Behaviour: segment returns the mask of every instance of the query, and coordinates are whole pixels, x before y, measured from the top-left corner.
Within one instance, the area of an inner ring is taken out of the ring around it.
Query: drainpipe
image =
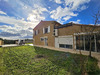
[[[84,46],[84,50],[86,50],[85,47],[85,35],[83,35],[84,37],[83,36]]]
[[[96,40],[96,37],[94,33],[94,37],[95,47],[95,52],[97,52]]]

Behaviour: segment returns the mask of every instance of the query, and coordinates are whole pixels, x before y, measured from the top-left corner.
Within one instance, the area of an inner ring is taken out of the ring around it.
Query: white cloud
[[[30,37],[32,38],[33,34],[33,29],[40,21],[46,19],[44,18],[46,17],[42,16],[43,12],[47,12],[49,11],[45,8],[41,7],[37,5],[34,5],[34,10],[30,10],[33,12],[29,14],[27,18],[28,22],[27,20],[26,22],[24,18],[19,19],[14,17],[6,16],[0,16],[0,21],[1,23],[5,23],[10,25],[14,25],[12,26],[4,25],[0,26],[0,30],[2,30],[2,32],[0,32],[0,37],[7,38],[7,39],[12,36],[14,36],[10,39],[14,38],[18,39],[19,38],[29,38],[27,37],[31,38]],[[3,35],[6,34],[5,36]]]
[[[5,25],[1,25],[3,26],[0,26],[0,30],[1,30],[4,32],[0,32],[0,37],[7,38],[7,40],[9,36],[10,37],[12,38],[10,39],[14,38],[12,39],[16,38],[15,39],[23,38],[27,36],[30,36],[32,39],[33,34],[31,30],[28,28],[29,29],[25,29],[14,27],[9,26]],[[12,36],[13,37],[11,37],[11,36]]]
[[[4,12],[2,10],[1,12],[0,10],[0,14],[8,15]]]
[[[61,4],[63,2],[60,0],[50,0],[48,1],[52,1],[58,4]]]
[[[29,36],[33,36],[32,32],[34,31],[32,30],[41,20],[45,20],[46,16],[47,16],[48,18],[49,14],[51,18],[56,20],[61,23],[63,23],[63,22],[68,20],[74,16],[77,16],[78,15],[78,12],[76,11],[78,11],[81,11],[87,8],[87,6],[83,4],[90,2],[89,1],[91,0],[63,0],[65,1],[61,0],[48,0],[50,1],[54,1],[51,3],[55,3],[50,5],[52,6],[48,6],[47,8],[47,6],[44,2],[46,1],[44,0],[38,0],[38,2],[35,0],[28,0],[30,1],[24,0],[4,0],[12,7],[10,8],[14,8],[13,14],[11,15],[16,15],[14,16],[19,17],[17,18],[8,16],[7,15],[5,12],[1,11],[0,10],[0,14],[6,15],[4,16],[0,16],[0,21],[1,23],[5,23],[10,25],[14,25],[12,26],[8,26],[6,25],[0,26],[0,31],[1,29],[3,33],[4,32],[11,33],[11,35],[16,34],[20,34],[20,37],[19,35],[14,38],[21,38]],[[79,20],[75,21],[72,21],[78,23],[81,21]],[[25,21],[26,18],[29,21]],[[60,4],[64,4],[62,5],[60,7]],[[8,36],[11,38],[13,37]],[[19,18],[20,16],[20,20]],[[5,36],[4,38],[6,38]],[[46,15],[45,14],[46,12]]]
[[[12,35],[21,34],[17,36],[17,40],[19,38],[27,37],[25,36],[31,36],[32,38],[33,34],[33,30],[31,30],[40,22],[34,22],[36,23],[30,22],[28,22],[24,20],[17,19],[13,17],[5,16],[0,16],[0,21],[1,23],[5,23],[10,25],[14,25],[13,26],[9,26],[5,25],[0,26],[0,30],[2,30],[2,32],[0,32],[1,33],[5,33],[3,32],[8,33],[9,33],[9,36],[5,36],[5,37],[0,35],[0,37],[8,38],[9,37]],[[31,27],[32,29],[30,29]],[[13,37],[14,37],[14,36],[13,35]]]
[[[0,22],[2,23],[11,24],[11,25],[24,27],[27,26],[28,27],[32,27],[32,25],[34,29],[34,25],[38,23],[34,22],[36,23],[30,22],[28,22],[24,20],[17,19],[13,17],[5,16],[0,16]]]
[[[20,38],[24,38],[27,37],[25,38],[31,37],[32,39],[33,33],[33,29],[40,21],[45,19],[46,18],[42,15],[45,14],[42,12],[48,12],[48,10],[47,9],[36,4],[34,4],[33,8],[30,6],[26,4],[25,4],[19,0],[16,0],[12,5],[10,1],[10,4],[11,6],[17,9],[14,10],[16,11],[15,15],[17,16],[21,16],[16,13],[18,12],[19,14],[19,10],[21,13],[21,10],[23,14],[26,14],[24,15],[28,18],[26,18],[28,21],[25,21],[25,18],[20,17],[22,18],[19,18],[21,19],[9,16],[1,16],[0,14],[0,21],[1,23],[5,23],[10,25],[14,25],[12,26],[8,26],[6,25],[0,26],[0,30],[2,30],[2,32],[0,32],[1,35],[3,33],[8,34],[9,32],[9,36],[6,36],[5,37],[0,35],[0,37],[7,38],[8,40],[8,37],[12,36],[11,35],[17,34],[21,34],[15,37],[14,36],[10,38],[12,39],[13,38],[18,38],[16,39]],[[2,14],[7,14],[3,12],[2,12]],[[13,0],[12,1],[13,3]],[[8,2],[9,4],[9,1]]]
[[[87,7],[85,5],[81,7],[80,10],[81,12],[81,10],[85,10]]]
[[[46,17],[42,16],[43,12],[47,12],[49,11],[45,8],[39,6],[35,4],[34,6],[34,10],[32,10],[32,13],[28,15],[27,21],[28,20],[33,22],[37,22],[41,20],[44,20],[45,18]]]
[[[60,6],[59,6],[54,10],[53,10],[50,12],[51,16],[50,17],[56,20],[60,19],[64,19],[65,21],[68,20],[74,16],[77,16],[79,11],[85,10],[87,7],[87,6],[83,4],[90,2],[90,0],[65,0],[64,7]],[[75,13],[76,12],[78,13]]]
[[[81,20],[78,19],[77,21],[69,21],[77,24],[79,24]]]
[[[69,20],[71,17],[72,16],[67,16],[63,18],[65,21]]]
[[[54,0],[56,3],[61,4],[62,3],[61,0]]]
[[[62,17],[69,16],[77,16],[78,14],[73,13],[68,7],[62,8],[60,5],[57,9],[50,12],[51,16],[51,18],[55,19],[59,19],[60,18],[61,20]]]
[[[76,10],[81,7],[79,6],[82,5],[86,3],[90,2],[90,0],[65,0],[66,7],[67,6],[69,6],[72,10]]]

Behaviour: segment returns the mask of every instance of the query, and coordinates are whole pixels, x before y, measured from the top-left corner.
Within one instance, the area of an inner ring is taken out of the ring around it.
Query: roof
[[[38,28],[40,27],[38,26],[44,25],[46,23],[50,23],[55,24],[55,23],[59,25],[61,25],[59,22],[55,21],[41,21],[33,30],[37,29]]]
[[[93,27],[91,26],[100,27],[100,25],[92,25],[82,24],[78,24],[71,22],[69,23],[68,23],[58,26],[54,27],[57,29],[67,27],[75,25],[78,26],[90,26]]]
[[[57,26],[55,25],[55,29],[64,28],[64,27],[69,27],[69,26],[77,25],[77,26],[95,26],[98,27],[97,25],[78,24],[71,22],[70,23],[67,23],[62,25],[62,24],[60,24],[59,22],[56,21],[42,21],[33,30],[37,29],[37,28],[39,28],[39,26],[44,25],[45,23],[52,23],[52,24],[55,24],[55,23],[58,24]],[[99,27],[100,27],[100,26]]]

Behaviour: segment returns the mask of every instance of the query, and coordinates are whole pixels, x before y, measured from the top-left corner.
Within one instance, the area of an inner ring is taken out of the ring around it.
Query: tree
[[[0,40],[3,40],[1,37]]]
[[[100,22],[100,12],[99,10],[96,14],[95,13],[93,17],[94,19],[94,24],[90,32],[90,44],[89,55],[91,58],[91,50],[92,44],[91,43],[91,39],[93,36],[92,35],[96,27]]]
[[[83,38],[88,37],[86,38],[87,40],[87,44],[88,42],[87,46],[89,44],[88,48],[89,46],[89,55],[91,58],[91,51],[93,50],[92,47],[93,47],[92,44],[94,43],[93,38],[96,38],[94,36],[98,33],[100,33],[100,25],[98,28],[98,26],[100,23],[100,11],[97,12],[97,13],[93,15],[94,23],[93,25],[81,25],[80,30],[75,31],[79,33],[77,33],[79,40],[78,38],[79,43],[79,47],[80,53],[81,55],[81,42],[80,44],[81,40],[80,38],[82,37]],[[98,32],[97,33],[97,31],[98,31]],[[82,33],[84,34],[81,34]]]
[[[92,39],[94,36],[92,35],[95,35],[95,31],[97,31],[98,27],[97,26],[99,25],[100,21],[100,11],[97,12],[97,13],[93,15],[94,23],[95,24],[90,26],[86,27],[88,26],[84,27],[84,31],[86,32],[88,38],[89,44],[89,55],[91,58],[92,45]],[[99,29],[99,31],[100,31],[100,30]]]

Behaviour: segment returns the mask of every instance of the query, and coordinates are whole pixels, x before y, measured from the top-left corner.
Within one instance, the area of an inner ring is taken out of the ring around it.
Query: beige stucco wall
[[[33,35],[34,43],[34,45],[43,45],[44,46],[45,45],[44,41],[41,41],[40,38],[43,37],[47,37],[49,39],[47,40],[48,46],[55,47],[55,36],[53,35],[54,25],[54,21],[47,21],[43,22],[39,22],[41,23],[32,31],[39,30],[39,34],[35,35]],[[47,27],[50,26],[50,33],[47,33],[43,34],[43,28]]]
[[[0,45],[3,45],[4,43],[4,41],[0,40]]]
[[[76,49],[76,38],[74,34],[75,33],[89,32],[91,32],[93,29],[93,32],[98,31],[100,31],[100,26],[96,26],[95,29],[93,26],[89,25],[75,25],[71,26],[58,29],[59,36],[64,36],[73,35],[73,49]]]
[[[87,32],[95,31],[93,32],[98,31],[100,31],[100,26],[92,27],[94,26],[88,25],[74,25],[72,26],[61,28],[58,30],[59,34],[59,36],[74,35],[72,34],[76,33]]]
[[[32,43],[35,45],[40,45],[44,46],[45,45],[44,41],[41,41],[40,38],[43,37],[47,37],[48,39],[47,43],[48,41],[48,46],[55,47],[55,36],[53,34],[54,26],[54,22],[56,21],[41,21],[33,30],[33,31],[38,30],[39,30],[39,34],[37,35],[33,35],[34,42]],[[75,38],[74,33],[78,33],[92,31],[90,30],[94,28],[90,26],[92,25],[78,25],[74,24],[74,25],[62,28],[59,28],[58,31],[58,36],[65,36],[72,35],[73,37],[73,47],[75,50]],[[43,34],[43,28],[47,27],[50,26],[50,33]],[[98,31],[99,30],[100,32],[100,27],[96,27],[94,30],[94,31]],[[56,26],[61,24],[57,23]]]
[[[66,27],[58,29],[58,35],[61,36],[72,35],[76,32],[79,32],[80,30],[80,26],[68,26],[70,27]]]

